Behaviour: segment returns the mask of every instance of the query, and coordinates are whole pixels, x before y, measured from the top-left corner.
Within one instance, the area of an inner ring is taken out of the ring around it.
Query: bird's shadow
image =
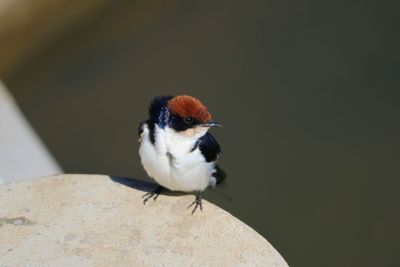
[[[142,191],[145,193],[151,192],[155,190],[157,188],[158,184],[147,181],[137,179],[128,177],[114,176],[109,176],[112,181],[131,188]],[[191,194],[189,193],[179,192],[175,191],[171,191],[167,189],[165,189],[160,193],[161,195],[176,196],[181,196]]]

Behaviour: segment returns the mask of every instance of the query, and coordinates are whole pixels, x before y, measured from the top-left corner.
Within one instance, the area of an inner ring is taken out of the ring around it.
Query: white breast
[[[191,132],[179,133],[168,127],[162,129],[155,125],[155,146],[150,142],[149,131],[146,124],[143,130],[142,140],[140,146],[139,152],[143,166],[149,176],[155,180],[161,185],[171,190],[191,192],[192,191],[202,191],[206,189],[210,182],[212,173],[214,169],[214,162],[207,163],[198,148],[193,151],[191,151],[194,146],[197,139],[206,133],[207,129],[203,129]]]

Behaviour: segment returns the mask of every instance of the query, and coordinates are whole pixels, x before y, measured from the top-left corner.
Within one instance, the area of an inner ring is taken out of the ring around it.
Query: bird
[[[170,95],[156,97],[151,101],[148,112],[148,119],[140,123],[138,131],[139,137],[139,153],[142,165],[148,176],[157,182],[157,187],[143,196],[144,205],[150,199],[156,200],[161,192],[165,190],[194,193],[195,199],[187,208],[193,207],[192,216],[198,207],[202,210],[202,192],[210,186],[214,187],[222,183],[226,178],[226,173],[216,164],[222,153],[220,146],[214,137],[207,131],[211,128],[223,126],[213,120],[207,108],[202,102],[194,97],[186,95],[170,96]]]

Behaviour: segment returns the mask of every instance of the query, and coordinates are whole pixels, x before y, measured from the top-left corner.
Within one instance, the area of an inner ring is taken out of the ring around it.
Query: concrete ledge
[[[100,175],[59,175],[0,185],[0,256],[2,266],[162,266],[189,266],[287,266],[286,262],[272,246],[261,236],[249,227],[228,213],[207,201],[203,203],[203,212],[196,212],[192,217],[186,207],[193,201],[193,196],[185,195],[160,195],[156,202],[152,201],[143,206],[141,196],[153,187],[150,183]]]

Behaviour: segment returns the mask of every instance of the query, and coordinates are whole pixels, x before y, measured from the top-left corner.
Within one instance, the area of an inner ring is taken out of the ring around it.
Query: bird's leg
[[[194,201],[186,208],[189,208],[194,205],[195,205],[193,210],[192,211],[191,215],[193,215],[197,208],[200,207],[201,212],[202,210],[202,200],[201,191],[197,191],[195,195],[195,201]]]
[[[164,189],[165,188],[159,185],[154,189],[154,190],[147,193],[142,196],[143,202],[143,204],[147,204],[146,203],[149,199],[153,198],[154,202],[158,197],[159,195]]]

